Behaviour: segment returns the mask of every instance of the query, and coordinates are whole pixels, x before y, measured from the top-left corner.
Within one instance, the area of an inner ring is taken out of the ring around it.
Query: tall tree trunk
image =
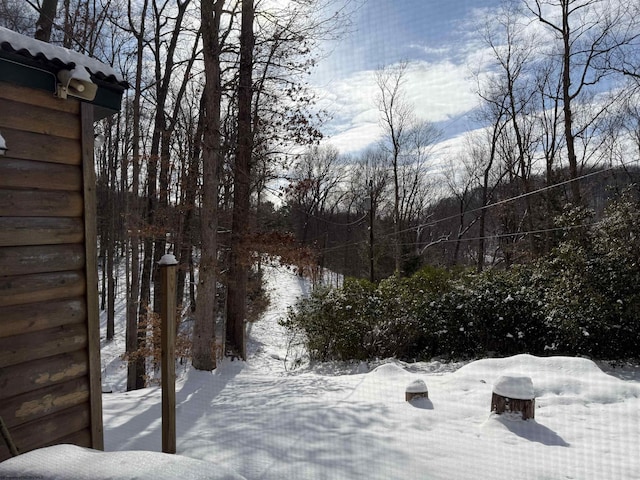
[[[401,229],[400,220],[400,192],[398,168],[399,154],[399,148],[394,142],[393,174],[394,178],[394,205],[393,216],[394,238],[394,247],[395,275],[399,278],[402,274],[402,265],[401,256],[402,254],[400,233]]]
[[[231,259],[228,286],[226,340],[242,358],[246,360],[246,346],[245,329],[248,273],[250,266],[250,253],[247,246],[247,239],[249,231],[251,160],[253,143],[252,120],[252,83],[254,36],[253,30],[254,10],[253,0],[242,0],[242,16],[239,75],[238,108],[238,134],[234,178],[234,198],[231,243]]]
[[[44,0],[39,11],[39,15],[36,25],[35,39],[48,43],[51,40],[52,28],[56,17],[58,0]]]
[[[140,228],[144,231],[143,250],[142,271],[140,283],[140,298],[138,312],[141,324],[146,325],[146,320],[149,308],[152,307],[151,302],[151,285],[153,270],[153,258],[154,242],[152,233],[155,229],[153,222],[153,213],[157,202],[156,198],[157,162],[150,158],[147,163],[148,168],[147,173],[147,182],[146,199],[147,203],[144,216],[145,218],[144,225]],[[140,327],[140,338],[143,342],[146,336]]]
[[[577,156],[575,150],[575,137],[573,131],[573,123],[571,102],[572,98],[570,91],[571,85],[571,44],[569,18],[569,0],[561,0],[563,11],[562,17],[563,25],[563,45],[564,49],[563,56],[562,88],[563,102],[565,138],[568,158],[570,179],[574,181],[570,183],[573,203],[577,205],[581,203],[581,194],[579,182],[577,181],[578,175]]]
[[[499,117],[493,127],[493,133],[491,138],[490,153],[488,161],[483,170],[481,190],[481,210],[479,214],[478,245],[478,256],[476,266],[477,272],[482,272],[485,266],[486,248],[485,238],[486,230],[487,207],[490,201],[490,175],[496,155],[497,140],[502,128],[499,124],[500,119]]]
[[[63,45],[65,48],[72,49],[72,43],[76,17],[71,11],[70,4],[70,0],[63,0],[63,15],[64,19],[63,28]]]
[[[116,208],[117,188],[117,164],[116,159],[117,145],[112,145],[110,141],[107,156],[107,161],[109,201],[107,208],[108,215],[107,222],[108,240],[106,243],[106,256],[105,260],[107,276],[107,306],[106,310],[107,322],[107,330],[106,334],[107,340],[112,340],[115,332],[115,296],[116,280],[115,267],[116,245],[116,217],[121,212]],[[109,122],[109,131],[111,131],[111,122]]]
[[[598,57],[598,52],[599,45],[606,37],[608,29],[602,31],[590,46],[582,47],[588,57],[578,69],[582,70],[582,77],[576,85],[572,85],[571,69],[577,66],[572,60],[572,47],[577,39],[586,32],[580,29],[580,25],[570,21],[572,16],[580,16],[579,10],[595,3],[594,1],[589,1],[580,7],[575,7],[574,0],[561,0],[553,7],[560,6],[561,23],[556,24],[543,16],[541,0],[535,0],[536,8],[531,10],[541,22],[553,30],[562,37],[562,73],[561,77],[562,91],[561,96],[563,104],[565,138],[569,167],[569,176],[572,181],[570,185],[572,202],[576,204],[581,203],[581,193],[580,185],[576,180],[578,176],[578,163],[575,148],[575,135],[573,131],[573,122],[572,101],[586,84],[587,73],[594,59]],[[572,32],[572,24],[577,28],[576,33]],[[574,92],[570,92],[573,86]]]
[[[180,234],[181,242],[179,253],[179,263],[181,266],[178,276],[177,285],[177,291],[179,296],[183,295],[186,281],[186,275],[192,264],[193,234],[193,228],[196,204],[196,198],[199,168],[199,162],[202,151],[201,144],[203,137],[203,133],[205,122],[205,96],[203,95],[200,102],[200,113],[197,124],[195,135],[193,151],[191,152],[184,177],[184,198],[183,203],[184,217]],[[178,298],[178,303],[182,302],[182,298]],[[190,307],[195,309],[195,302]]]
[[[153,244],[153,260],[150,273],[154,286],[153,309],[156,314],[160,312],[161,289],[158,263],[166,249],[166,238],[164,233],[173,227],[168,224],[170,157],[171,141],[178,111],[196,54],[195,48],[184,75],[181,87],[175,99],[174,114],[166,113],[167,101],[172,84],[175,61],[175,53],[179,43],[185,14],[191,0],[184,0],[177,4],[178,9],[173,28],[164,57],[161,61],[160,54],[164,41],[161,29],[164,24],[158,16],[162,15],[153,4],[156,12],[156,26],[154,38],[156,59],[155,71],[156,77],[156,108],[151,148],[151,159],[154,164],[154,172],[159,183],[159,190],[154,186],[154,198],[150,198],[149,203],[155,202],[154,207],[149,214],[149,222],[155,233]],[[199,44],[196,38],[195,45]],[[159,176],[157,168],[159,163]]]
[[[192,362],[195,369],[212,371],[216,366],[215,324],[217,315],[217,242],[219,173],[221,162],[221,107],[222,93],[220,60],[221,48],[219,35],[221,17],[225,0],[201,0],[201,18],[205,74],[204,103],[205,121],[203,141],[203,171],[201,225],[201,254],[198,285],[196,318],[193,331]]]
[[[375,277],[374,234],[375,209],[376,203],[374,197],[373,185],[373,181],[371,179],[368,184],[369,190],[369,260],[369,279],[371,283],[375,283]]]
[[[126,352],[130,356],[128,364],[127,381],[127,391],[144,388],[145,364],[144,359],[130,357],[138,348],[141,339],[138,332],[138,324],[139,318],[138,313],[140,282],[139,247],[139,228],[138,207],[140,172],[140,132],[142,67],[145,27],[145,19],[148,6],[148,0],[144,0],[141,11],[140,29],[135,33],[137,44],[137,60],[133,107],[132,146],[132,191],[128,205],[127,211],[129,223],[131,256],[130,263],[131,280],[127,304]],[[130,23],[132,23],[131,11],[129,13]]]

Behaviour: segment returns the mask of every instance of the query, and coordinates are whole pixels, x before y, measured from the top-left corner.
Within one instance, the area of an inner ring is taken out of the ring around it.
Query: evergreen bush
[[[569,226],[561,243],[547,258],[502,270],[494,269],[478,274],[467,272],[454,273],[428,266],[408,278],[390,277],[375,285],[367,281],[348,279],[340,289],[319,288],[292,308],[283,324],[304,333],[310,357],[319,360],[341,360],[395,357],[404,360],[429,359],[435,357],[453,359],[513,355],[518,353],[580,355],[606,359],[623,359],[637,356],[640,330],[640,210],[636,199],[628,192],[609,205],[601,222],[593,222],[593,212],[583,208],[567,208],[557,224]]]

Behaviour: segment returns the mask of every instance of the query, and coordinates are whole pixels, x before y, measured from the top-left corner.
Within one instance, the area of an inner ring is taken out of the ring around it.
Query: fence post
[[[167,453],[176,453],[176,420],[175,409],[176,405],[175,384],[176,375],[175,370],[175,343],[176,321],[176,271],[178,263],[174,255],[166,254],[161,259],[159,263],[161,274],[162,295],[161,306],[161,367],[162,389],[162,452]]]

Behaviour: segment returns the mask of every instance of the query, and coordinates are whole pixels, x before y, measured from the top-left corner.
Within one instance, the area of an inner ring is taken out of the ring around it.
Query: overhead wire
[[[588,173],[578,177],[550,185],[515,196],[511,197],[463,212],[466,214],[472,214],[480,211],[499,206],[553,189],[567,185],[573,182],[583,180],[590,177],[615,170],[617,167],[610,167],[608,168]],[[456,214],[404,229],[398,233],[403,233],[420,228],[429,227],[436,225],[440,223],[459,218],[461,214]]]
[[[593,176],[611,172],[620,166],[612,166],[605,169],[595,171],[570,179],[550,185],[515,196],[511,197],[464,212],[465,215],[475,213],[512,202],[556,188],[564,186],[576,181],[580,181]],[[436,241],[438,244],[459,241],[473,241],[486,240],[512,236],[523,236],[577,228],[593,226],[598,223],[590,224],[574,225],[531,231],[500,234],[493,234],[480,237],[450,240],[446,239]],[[461,214],[456,214],[403,229],[398,232],[392,232],[378,235],[377,239],[391,237],[400,233],[404,233],[422,228],[432,227],[440,223],[459,218]],[[361,240],[348,244],[344,244],[333,247],[328,247],[321,250],[324,253],[362,244],[367,244],[367,240]],[[621,166],[625,167],[629,163],[621,162]],[[409,245],[417,245],[414,242]]]

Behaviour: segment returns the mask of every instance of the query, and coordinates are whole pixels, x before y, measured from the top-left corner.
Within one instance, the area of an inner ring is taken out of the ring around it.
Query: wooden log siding
[[[58,137],[47,137],[37,133],[21,131],[10,128],[0,127],[0,130],[8,145],[11,145],[11,150],[7,152],[6,156],[15,159],[21,159],[37,161],[41,161],[53,164],[81,165],[82,161],[81,156],[81,152],[77,150],[78,141],[74,139],[70,139]],[[41,140],[46,139],[46,142]]]
[[[83,242],[84,236],[84,224],[81,218],[55,217],[0,217],[0,246],[25,245],[51,245],[67,243],[79,243]]]
[[[62,190],[77,191],[78,187],[82,181],[82,169],[77,165],[68,165],[50,164],[39,161],[31,161],[18,159],[6,158],[0,164],[0,188],[10,187],[14,189],[18,188],[52,190]]]
[[[20,452],[58,443],[72,443],[102,449],[102,429],[95,231],[95,176],[93,162],[93,107],[73,99],[61,100],[48,93],[24,88],[0,82],[0,129],[9,149],[0,159],[0,411]],[[8,449],[0,444],[0,461],[10,457]]]
[[[90,445],[90,422],[91,416],[88,404],[84,404],[69,408],[45,417],[10,428],[10,432],[15,443],[20,452],[27,451],[58,443],[67,443],[64,438],[72,435],[81,434],[88,442],[83,445]],[[10,457],[9,451],[5,447],[0,449],[0,458],[6,459]]]
[[[0,377],[0,401],[4,401],[7,394],[18,395],[59,383],[88,375],[88,361],[87,352],[83,350],[77,350],[73,352],[28,362],[24,362],[13,368],[4,368]]]

